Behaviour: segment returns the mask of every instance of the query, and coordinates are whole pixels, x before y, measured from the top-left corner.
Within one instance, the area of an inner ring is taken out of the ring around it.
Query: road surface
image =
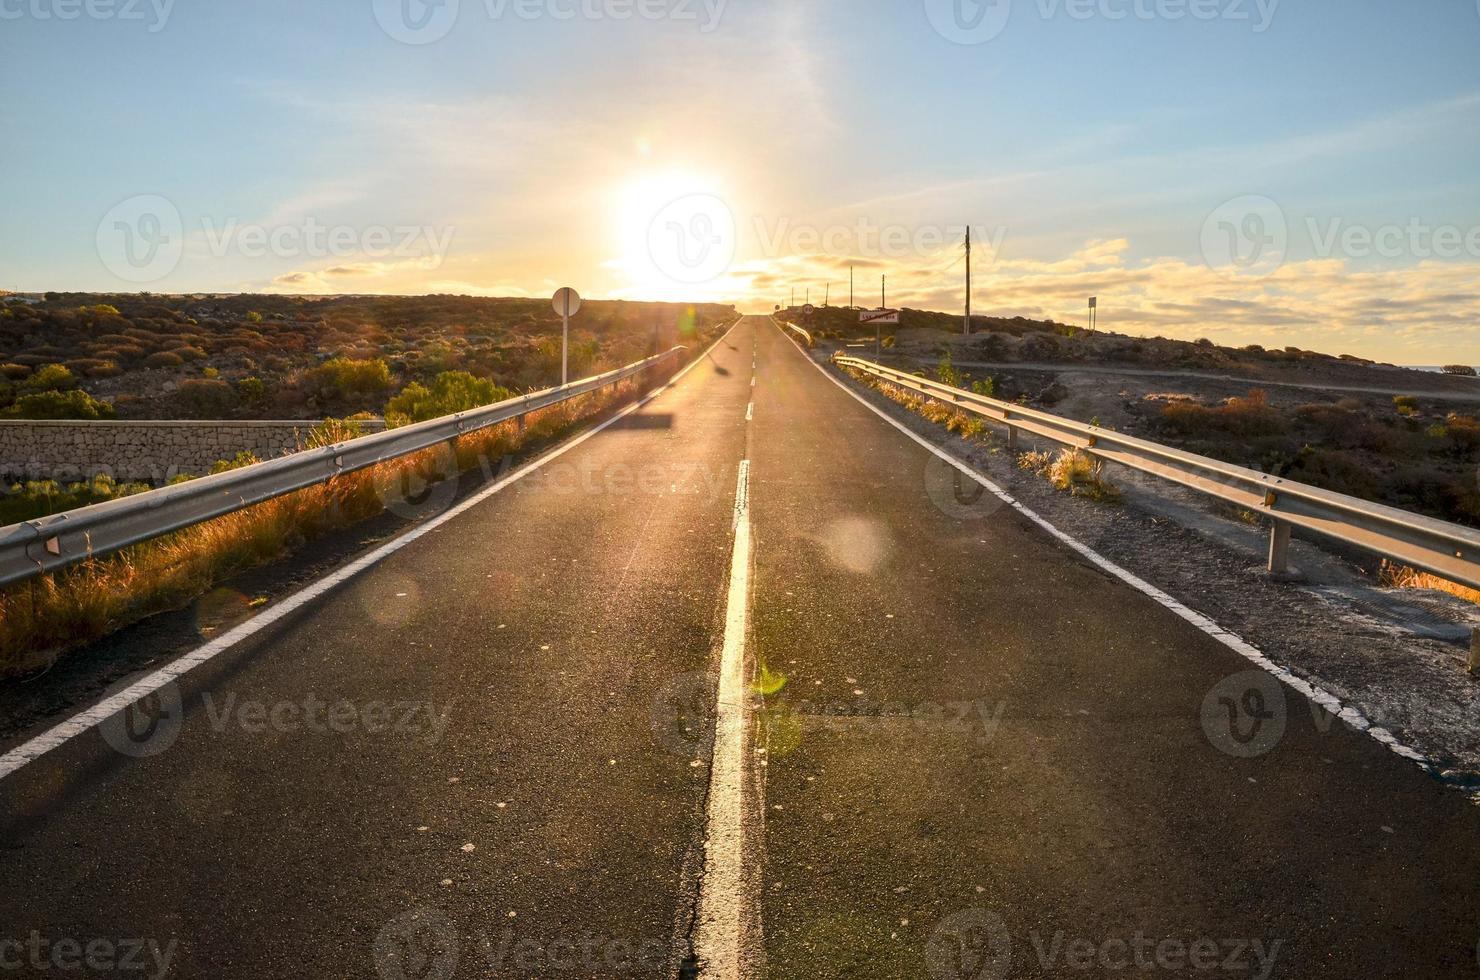
[[[127,734],[118,723],[73,739],[0,781],[0,975],[77,975],[104,965],[125,975],[191,977],[741,976],[986,978],[1083,976],[1474,977],[1480,926],[1480,813],[1466,798],[1271,680],[1222,640],[1092,562],[971,483],[827,377],[767,318],[748,317],[655,399],[164,689]]]

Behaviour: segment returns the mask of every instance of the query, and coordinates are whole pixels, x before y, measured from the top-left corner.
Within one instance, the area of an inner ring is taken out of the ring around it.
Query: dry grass
[[[935,399],[923,397],[900,387],[880,381],[864,372],[848,368],[848,373],[857,380],[878,390],[887,397],[936,424],[943,425],[947,430],[968,440],[990,438],[985,421],[980,417],[951,407]]]
[[[1056,487],[1077,496],[1100,502],[1119,503],[1123,496],[1119,488],[1104,478],[1102,464],[1078,450],[1064,449],[1056,455],[1049,452],[1029,452],[1020,454],[1017,460],[1019,467],[1042,475]],[[968,440],[989,438],[984,419],[880,380],[864,372],[854,369],[845,369],[853,378],[876,389],[895,402]]]
[[[1476,604],[1480,604],[1480,591],[1423,571],[1384,559],[1380,570],[1379,577],[1382,584],[1389,587],[1413,589],[1427,589],[1445,592]]]
[[[1077,449],[1064,448],[1056,454],[1049,452],[1029,452],[1018,455],[1018,467],[1044,476],[1056,488],[1074,495],[1099,502],[1114,503],[1121,501],[1123,495],[1119,488],[1104,478],[1102,464]]]
[[[379,515],[403,480],[414,475],[429,483],[444,478],[450,468],[445,448],[435,447],[316,485],[94,560],[0,590],[0,677],[28,672],[52,664],[61,654],[150,615],[183,606],[233,574],[280,557],[318,535]],[[528,415],[522,431],[514,420],[461,437],[454,445],[458,473],[480,465],[494,468],[508,454],[562,433],[576,423],[634,395],[640,384],[640,377]],[[304,449],[333,444],[357,434],[351,424],[330,420],[317,428]]]

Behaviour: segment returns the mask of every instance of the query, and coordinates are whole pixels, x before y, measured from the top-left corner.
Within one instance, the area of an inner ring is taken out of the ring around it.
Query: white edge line
[[[274,605],[261,614],[42,733],[0,756],[0,780],[6,777],[180,677],[369,568],[571,450],[641,408],[675,385],[738,326],[739,321],[669,380],[611,418],[543,454],[459,504],[350,563]]]
[[[1375,725],[1356,708],[1343,704],[1339,698],[1268,659],[1257,647],[1103,556],[1056,527],[966,463],[913,432],[850,388],[802,350],[786,331],[781,331],[804,359],[837,386],[912,440],[974,480],[1058,540],[1096,565],[1157,602],[1206,634],[1242,656],[1355,729],[1364,732],[1396,754],[1417,764],[1427,772],[1434,768],[1430,760],[1385,729]]]
[[[749,575],[751,550],[748,491],[749,460],[740,461],[733,518],[735,534],[730,572],[716,708],[716,715],[706,819],[704,876],[701,880],[694,953],[701,965],[702,975],[713,980],[738,980],[742,975],[743,918],[746,896],[743,864],[745,841],[745,770],[746,750],[744,662],[748,627]]]

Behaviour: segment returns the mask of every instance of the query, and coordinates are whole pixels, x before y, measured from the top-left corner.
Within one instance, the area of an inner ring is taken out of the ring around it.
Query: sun
[[[726,186],[720,178],[679,169],[636,176],[620,186],[614,194],[613,222],[617,260],[611,263],[623,283],[622,292],[634,299],[680,301],[713,298],[734,290],[732,271],[737,249],[735,213]]]

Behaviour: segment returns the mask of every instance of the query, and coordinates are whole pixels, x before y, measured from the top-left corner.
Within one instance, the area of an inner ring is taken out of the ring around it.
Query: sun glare
[[[635,299],[680,301],[705,298],[731,285],[724,275],[735,255],[736,224],[720,179],[677,170],[639,175],[618,188],[614,195],[615,254],[619,257],[611,263],[623,283],[621,293]]]

